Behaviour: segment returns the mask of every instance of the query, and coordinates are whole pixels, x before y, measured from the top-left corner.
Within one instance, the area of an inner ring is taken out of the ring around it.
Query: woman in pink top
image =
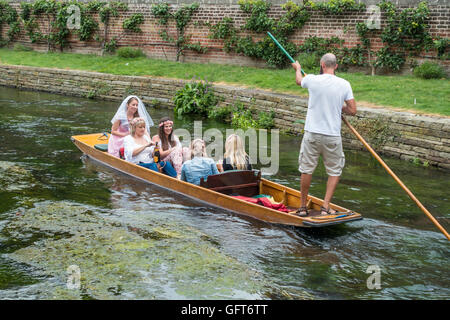
[[[160,148],[160,156],[162,160],[170,162],[177,173],[177,177],[180,178],[181,176],[181,169],[184,161],[190,159],[190,149],[182,146],[177,136],[173,132],[173,123],[169,117],[163,117],[159,123],[159,129],[158,134],[153,137],[152,141],[158,144]]]
[[[146,133],[150,138],[150,127],[154,125],[151,117],[147,112],[143,103],[137,96],[129,96],[125,99],[124,99],[115,115],[111,121],[112,124],[111,133],[108,143],[108,152],[114,156],[119,157],[119,151],[123,146],[125,137],[130,134],[130,121],[137,117],[143,117],[146,123]]]

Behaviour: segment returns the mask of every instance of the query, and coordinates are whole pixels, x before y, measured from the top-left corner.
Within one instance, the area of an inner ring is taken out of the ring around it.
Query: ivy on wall
[[[418,55],[423,51],[436,49],[439,57],[443,55],[446,49],[435,45],[432,38],[429,33],[429,27],[428,23],[430,16],[429,8],[426,2],[420,2],[416,8],[397,9],[394,4],[386,0],[383,0],[377,5],[384,13],[386,17],[386,25],[383,29],[380,38],[385,46],[374,54],[370,48],[370,40],[367,38],[371,31],[363,22],[356,25],[356,30],[367,53],[369,63],[374,67],[382,67],[390,70],[397,71],[403,66],[407,59]],[[375,61],[371,58],[376,56]]]
[[[429,9],[426,2],[421,2],[417,8],[397,9],[393,3],[383,0],[377,5],[387,16],[386,25],[382,31],[381,38],[385,47],[376,53],[372,51],[369,36],[373,33],[364,22],[356,23],[356,31],[362,43],[352,48],[345,48],[343,39],[310,37],[302,45],[297,47],[287,39],[296,31],[300,30],[309,19],[311,12],[318,11],[326,15],[344,15],[351,11],[363,12],[366,8],[365,3],[358,3],[354,0],[330,0],[326,2],[314,3],[308,0],[304,1],[301,6],[289,1],[281,7],[286,12],[277,20],[269,17],[268,12],[272,4],[264,0],[240,0],[239,4],[242,11],[248,14],[245,24],[239,29],[234,27],[234,20],[230,17],[224,17],[218,24],[210,26],[210,38],[224,40],[224,51],[239,53],[249,57],[263,59],[269,66],[280,67],[286,66],[290,61],[274,45],[266,35],[267,31],[272,32],[292,57],[301,52],[319,55],[326,52],[332,52],[336,54],[339,64],[345,66],[371,66],[373,75],[376,67],[380,67],[395,71],[400,70],[406,60],[406,55],[410,58],[418,55],[424,50],[436,49],[439,58],[449,58],[444,54],[448,51],[449,41],[445,38],[431,39],[428,31]],[[251,31],[262,36],[262,40],[255,42],[251,36],[239,36],[246,31]]]
[[[316,3],[306,0],[299,4],[289,1],[282,5],[283,14],[275,19],[269,14],[272,4],[265,0],[240,0],[238,4],[241,11],[247,16],[243,25],[237,28],[232,17],[225,17],[215,25],[203,22],[192,23],[194,26],[205,25],[209,27],[209,38],[223,40],[223,49],[227,52],[231,52],[266,61],[269,66],[281,68],[288,65],[289,61],[267,35],[267,31],[271,32],[292,56],[296,56],[299,52],[310,53],[318,55],[324,50],[334,52],[342,66],[372,66],[372,74],[376,68],[384,68],[394,71],[399,70],[405,63],[425,51],[435,50],[439,59],[449,59],[449,39],[438,37],[434,39],[430,36],[429,29],[430,12],[426,2],[420,2],[416,8],[399,9],[392,3],[386,0],[382,0],[378,5],[385,18],[381,32],[370,29],[365,22],[357,23],[355,27],[361,43],[352,48],[346,48],[344,39],[329,39],[314,37],[307,38],[301,46],[297,46],[288,39],[303,27],[313,12],[319,12],[326,16],[342,16],[352,12],[363,12],[366,8],[365,3],[358,3],[354,0],[332,0]],[[102,53],[115,51],[118,41],[124,36],[131,33],[142,33],[141,26],[145,20],[142,13],[133,14],[122,22],[123,32],[118,36],[112,38],[108,36],[111,20],[129,10],[125,3],[117,1],[100,1],[96,0],[84,3],[73,0],[61,2],[54,0],[38,0],[20,3],[20,15],[6,0],[0,0],[0,46],[10,43],[16,39],[23,29],[32,43],[41,42],[47,44],[47,50],[58,49],[62,50],[69,45],[68,40],[71,30],[67,29],[68,7],[74,4],[80,8],[81,16],[80,28],[75,31],[81,41],[96,41],[101,43]],[[199,43],[191,43],[191,37],[185,34],[186,29],[191,22],[193,16],[200,8],[198,3],[181,6],[176,10],[166,3],[152,5],[151,10],[161,28],[160,37],[177,48],[176,61],[189,49],[204,54],[208,49]],[[376,52],[371,49],[371,41],[375,36],[379,36],[385,46]],[[2,26],[8,25],[7,39],[1,39]],[[176,34],[170,34],[169,21],[175,22]],[[100,33],[99,23],[103,23],[103,34]],[[45,24],[38,24],[38,19],[45,20]]]
[[[0,45],[5,45],[14,40],[14,37],[20,33],[20,26],[23,26],[32,43],[43,42],[47,42],[47,51],[58,48],[62,51],[68,44],[68,37],[71,31],[67,28],[67,23],[71,13],[68,9],[72,5],[76,5],[80,10],[80,28],[75,31],[81,41],[89,41],[94,40],[101,43],[102,48],[102,52],[112,52],[116,49],[118,40],[129,32],[141,33],[140,25],[144,22],[144,17],[142,13],[134,14],[124,20],[122,26],[124,31],[119,37],[115,37],[107,41],[110,21],[112,17],[118,17],[120,13],[128,10],[128,6],[124,3],[118,1],[102,2],[96,0],[86,3],[82,3],[74,0],[63,2],[59,2],[55,0],[37,0],[32,3],[28,2],[20,2],[21,13],[18,17],[17,11],[8,3],[4,0],[0,0],[0,31],[3,23],[9,24],[9,29],[8,34],[9,38],[6,42],[0,38]],[[40,17],[46,21],[47,31],[42,31],[37,21]],[[97,13],[102,24],[103,22],[103,35],[99,34],[99,24],[94,17]]]
[[[199,9],[199,4],[196,2],[190,5],[184,5],[174,12],[167,3],[162,3],[153,5],[151,10],[154,16],[158,19],[158,23],[164,28],[159,32],[160,36],[163,40],[173,44],[177,48],[176,61],[179,61],[180,56],[184,55],[186,48],[200,53],[205,53],[208,48],[201,46],[200,42],[194,43],[190,43],[190,37],[185,35],[185,30],[189,23],[191,22],[193,14]],[[169,20],[174,20],[176,25],[176,36],[171,36],[168,30],[169,24]]]

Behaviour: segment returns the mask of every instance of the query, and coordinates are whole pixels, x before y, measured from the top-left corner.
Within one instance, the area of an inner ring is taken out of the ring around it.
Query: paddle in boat
[[[360,214],[334,204],[329,204],[337,213],[324,216],[320,216],[320,208],[323,203],[321,199],[308,195],[307,206],[309,214],[306,218],[293,215],[300,205],[300,191],[273,182],[261,177],[260,171],[229,171],[208,177],[206,181],[202,180],[199,186],[173,178],[158,172],[153,171],[110,155],[107,151],[107,145],[108,139],[107,134],[96,133],[91,134],[72,136],[71,139],[74,143],[86,156],[114,169],[144,181],[184,195],[216,207],[222,208],[238,214],[248,216],[268,223],[304,227],[321,227],[345,223],[362,219]]]

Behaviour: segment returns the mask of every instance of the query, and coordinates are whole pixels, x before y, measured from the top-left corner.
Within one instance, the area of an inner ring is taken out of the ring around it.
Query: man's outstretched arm
[[[303,80],[303,76],[301,72],[301,66],[297,60],[296,62],[291,64],[292,66],[296,71],[296,83],[301,86],[301,81]]]

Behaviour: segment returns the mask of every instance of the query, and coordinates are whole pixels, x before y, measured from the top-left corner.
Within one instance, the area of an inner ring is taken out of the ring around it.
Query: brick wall
[[[255,60],[236,54],[227,54],[222,50],[223,44],[221,40],[209,39],[209,27],[195,24],[206,22],[216,24],[224,17],[228,16],[234,19],[236,27],[243,26],[247,15],[240,10],[237,0],[220,1],[216,0],[198,0],[200,7],[186,31],[186,35],[192,35],[192,42],[199,42],[210,50],[205,54],[198,54],[192,51],[187,51],[182,61],[191,62],[208,62],[255,66],[265,66],[264,62]],[[149,57],[175,60],[176,51],[173,45],[163,41],[159,35],[160,27],[151,12],[151,8],[154,3],[160,3],[156,0],[126,0],[130,9],[118,18],[112,18],[109,30],[109,39],[122,33],[122,23],[124,19],[135,13],[144,13],[145,22],[141,27],[143,34],[127,34],[120,39],[119,46],[128,46],[141,47]],[[342,15],[325,15],[319,12],[313,12],[311,18],[302,29],[297,31],[290,39],[299,46],[308,36],[330,37],[337,36],[345,40],[345,46],[352,47],[359,43],[359,38],[355,31],[356,23],[365,21],[368,17],[369,13],[348,12]],[[429,5],[431,13],[430,24],[430,32],[433,37],[437,36],[450,38],[450,5],[447,0],[430,0]],[[86,42],[80,42],[77,36],[73,34],[69,37],[70,47],[65,50],[82,53],[101,53],[100,43],[94,41]],[[273,0],[269,15],[273,17],[279,17],[284,13],[280,6],[287,1]],[[379,37],[380,31],[375,31],[371,37],[371,47],[376,50],[383,46]],[[166,1],[176,8],[183,4],[196,2],[191,0],[177,1],[177,0]],[[413,6],[418,2],[413,0],[395,1],[402,6]],[[18,40],[25,44],[30,42],[28,37],[23,30]],[[422,54],[419,60],[432,58],[436,55],[434,51]],[[46,44],[33,44],[34,49],[42,51],[46,50]],[[47,30],[47,24],[44,19],[40,19],[39,24],[42,31]],[[5,38],[8,26],[3,23],[2,33]],[[16,8],[20,7],[20,1],[9,1]],[[169,29],[171,34],[175,35],[175,27],[172,23]],[[438,61],[449,69],[450,61]],[[374,0],[364,0],[368,5],[379,2]],[[101,36],[103,34],[103,24],[99,23]],[[385,21],[382,14],[381,21],[383,26]]]
[[[141,97],[147,107],[156,106],[170,109],[174,107],[172,101],[176,91],[183,87],[187,81],[146,77],[122,76],[91,72],[19,66],[0,65],[0,85],[43,91],[75,96],[88,96],[115,101],[120,101],[129,94],[135,94]],[[347,117],[352,124],[371,146],[377,149],[380,153],[407,160],[417,159],[450,171],[450,118],[445,118],[426,116],[421,116],[406,112],[400,112],[383,109],[375,109],[358,107],[358,117]],[[291,95],[273,93],[261,90],[253,90],[221,85],[214,85],[213,89],[215,93],[223,98],[222,104],[233,104],[240,100],[246,106],[254,106],[259,111],[276,110],[275,124],[278,128],[296,134],[302,134],[303,124],[295,123],[296,119],[305,119],[307,107],[307,98]],[[343,140],[345,148],[364,149],[362,145],[343,124]]]

